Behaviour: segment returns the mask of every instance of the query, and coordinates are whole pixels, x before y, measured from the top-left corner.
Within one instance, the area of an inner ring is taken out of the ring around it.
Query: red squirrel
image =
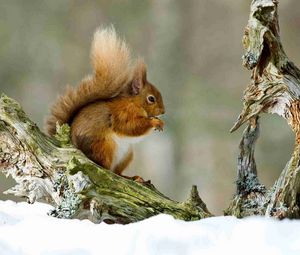
[[[60,96],[51,108],[51,112],[46,124],[46,128],[49,135],[54,135],[56,131],[56,123],[68,123],[71,128],[71,141],[78,148],[89,158],[103,167],[121,175],[133,158],[132,144],[138,141],[153,130],[163,131],[164,122],[157,117],[164,114],[165,110],[161,94],[158,89],[147,80],[145,63],[140,59],[132,59],[130,50],[124,40],[120,39],[116,33],[113,26],[95,31],[91,49],[91,60],[94,73],[82,80],[78,87],[74,88],[68,86],[64,94]]]

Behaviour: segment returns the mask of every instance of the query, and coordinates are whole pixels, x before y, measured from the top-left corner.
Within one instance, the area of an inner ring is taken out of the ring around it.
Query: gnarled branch
[[[59,128],[56,138],[50,138],[40,132],[38,128],[25,114],[18,103],[3,95],[0,99],[0,170],[16,179],[17,185],[6,192],[18,196],[26,197],[30,203],[42,200],[54,205],[55,209],[49,213],[55,217],[89,219],[94,222],[126,223],[138,221],[160,213],[170,214],[176,218],[186,220],[195,220],[211,216],[198,194],[197,187],[193,187],[189,199],[183,203],[176,202],[168,198],[155,189],[152,184],[142,184],[119,176],[107,170],[103,169],[87,158],[69,143],[69,127],[65,125]]]
[[[234,131],[247,121],[248,123],[239,146],[237,192],[224,214],[242,217],[253,215],[264,215],[279,218],[299,218],[300,214],[300,75],[299,69],[287,58],[280,41],[277,10],[278,0],[252,0],[249,20],[245,30],[243,41],[245,52],[243,59],[244,66],[251,70],[251,81],[244,93],[244,102],[243,109],[231,131]],[[162,194],[151,185],[143,185],[116,175],[98,166],[85,157],[81,152],[73,147],[69,142],[68,126],[59,127],[56,139],[48,137],[41,133],[34,123],[28,119],[17,102],[3,95],[0,99],[0,168],[4,173],[12,175],[18,184],[7,192],[20,196],[27,197],[29,202],[42,199],[56,206],[51,214],[57,217],[72,218],[87,218],[95,222],[105,221],[115,223],[127,223],[137,221],[161,213],[171,214],[176,218],[186,220],[196,220],[212,216],[199,196],[197,189],[194,185],[189,198],[184,204],[173,201]],[[295,133],[295,145],[293,154],[279,178],[272,188],[268,190],[260,183],[257,177],[257,169],[254,157],[255,144],[259,134],[259,116],[263,113],[275,113],[284,118]]]
[[[244,132],[240,148],[240,152],[238,168],[238,192],[225,213],[242,217],[254,214],[273,216],[277,218],[299,218],[299,193],[300,189],[299,168],[300,161],[299,157],[300,149],[300,72],[298,68],[289,60],[284,51],[280,40],[278,20],[278,0],[252,0],[250,18],[246,27],[243,42],[244,47],[246,51],[243,57],[243,65],[252,71],[251,83],[249,84],[244,93],[244,107],[237,121],[231,131],[235,130],[248,121],[249,123]],[[295,145],[292,157],[281,174],[279,178],[272,188],[268,191],[258,182],[254,157],[254,149],[255,141],[258,136],[258,125],[257,121],[258,117],[261,113],[275,113],[284,118],[295,133]]]

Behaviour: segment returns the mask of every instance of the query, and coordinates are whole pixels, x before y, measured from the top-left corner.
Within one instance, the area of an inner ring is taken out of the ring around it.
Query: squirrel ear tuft
[[[147,75],[146,66],[143,60],[139,59],[136,64],[134,68],[134,72],[133,79],[131,84],[132,94],[134,95],[138,95],[146,83],[147,79]]]

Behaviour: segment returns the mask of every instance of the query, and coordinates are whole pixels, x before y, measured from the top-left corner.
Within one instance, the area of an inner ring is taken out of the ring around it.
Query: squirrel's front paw
[[[164,122],[158,118],[152,118],[151,120],[153,128],[155,129],[153,130],[163,131],[164,126]]]

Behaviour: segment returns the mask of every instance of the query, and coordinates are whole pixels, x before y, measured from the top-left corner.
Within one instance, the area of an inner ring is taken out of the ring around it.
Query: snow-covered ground
[[[137,255],[160,254],[164,255],[175,254],[186,255],[190,254],[201,255],[235,254],[250,255],[262,254],[267,255],[279,255],[300,254],[300,221],[290,220],[278,221],[257,217],[240,220],[233,217],[214,217],[195,222],[185,222],[173,219],[171,216],[161,215],[137,223],[126,225],[93,224],[87,220],[64,220],[51,217],[46,214],[51,207],[41,203],[30,205],[26,203],[17,203],[10,201],[0,201],[0,255],[34,255],[38,254],[45,255],[98,255],[121,254]]]

